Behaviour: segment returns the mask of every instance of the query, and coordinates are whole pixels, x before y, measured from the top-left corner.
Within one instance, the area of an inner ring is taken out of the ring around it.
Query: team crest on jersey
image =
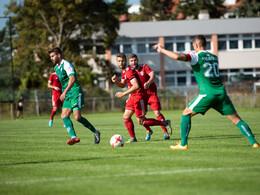
[[[143,77],[144,74],[142,70],[140,73]]]

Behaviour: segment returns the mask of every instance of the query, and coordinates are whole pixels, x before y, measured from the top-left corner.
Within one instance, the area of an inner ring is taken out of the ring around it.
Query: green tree
[[[239,17],[259,17],[260,15],[260,1],[258,0],[242,0],[242,5],[236,7],[235,11],[234,9],[234,14]]]
[[[90,78],[94,77],[82,74],[83,73],[93,74],[88,64],[89,58],[96,54],[93,50],[94,43],[93,39],[101,40],[103,48],[110,48],[117,36],[117,31],[119,27],[119,22],[115,16],[118,11],[113,5],[113,3],[107,3],[102,0],[56,0],[52,1],[40,0],[24,0],[23,3],[19,3],[15,0],[12,0],[8,6],[8,13],[14,15],[13,20],[15,27],[16,36],[13,40],[15,51],[14,60],[14,64],[16,72],[21,78],[22,88],[36,88],[46,86],[46,80],[51,72],[53,72],[53,66],[50,61],[47,50],[55,46],[61,47],[65,59],[68,59],[83,72],[78,72],[81,76],[82,84],[92,85],[93,83]],[[121,4],[124,9],[125,0],[116,0],[117,4]],[[90,54],[83,58],[81,54]],[[45,78],[41,77],[45,74]]]
[[[197,19],[199,14],[200,10],[208,10],[208,11],[210,18],[220,18],[222,15],[223,17],[223,9],[219,9],[222,8],[224,8],[223,3],[224,5],[224,0],[196,0],[198,1],[190,0],[181,0],[178,6],[178,13],[180,12],[184,13],[185,16],[188,16]]]
[[[144,21],[151,21],[166,20],[171,19],[171,10],[174,5],[175,5],[173,1],[172,3],[172,0],[140,0],[141,8],[140,7],[140,12],[141,20]]]

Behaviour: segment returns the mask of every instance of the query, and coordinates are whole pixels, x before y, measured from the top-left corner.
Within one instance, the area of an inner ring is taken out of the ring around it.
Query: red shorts
[[[131,110],[135,112],[137,118],[139,118],[145,116],[147,112],[147,100],[137,97],[129,96],[131,97],[127,100],[126,104],[126,108],[124,109],[129,110]]]
[[[55,107],[61,107],[63,103],[62,102],[59,98],[61,94],[59,93],[55,94],[53,94],[52,97],[52,106]]]
[[[155,111],[161,110],[161,104],[159,99],[157,95],[155,94],[149,94],[148,104],[154,112]]]

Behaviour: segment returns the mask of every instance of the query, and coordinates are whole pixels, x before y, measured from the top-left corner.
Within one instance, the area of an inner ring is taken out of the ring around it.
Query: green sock
[[[89,129],[94,133],[96,132],[96,129],[94,127],[86,118],[82,117],[77,121],[80,122],[82,124],[84,124],[82,125]]]
[[[188,136],[191,128],[191,117],[188,115],[182,115],[181,128],[181,139],[182,137],[181,145],[183,146],[187,145]]]
[[[62,119],[64,123],[67,130],[71,137],[72,138],[76,137],[76,134],[74,130],[73,124],[69,117],[65,117]]]
[[[256,141],[253,134],[251,130],[247,124],[247,123],[242,120],[240,120],[237,124],[237,126],[242,134],[247,138],[248,138],[252,146],[253,145],[258,142]]]

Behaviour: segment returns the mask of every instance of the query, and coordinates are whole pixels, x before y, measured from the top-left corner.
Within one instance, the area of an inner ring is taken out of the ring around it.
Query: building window
[[[168,50],[173,51],[173,43],[165,43],[165,49]]]
[[[166,86],[174,86],[175,85],[175,81],[174,76],[169,76],[171,75],[165,77],[165,82]]]
[[[256,39],[255,42],[255,48],[260,48],[260,39]]]
[[[154,49],[153,50],[153,46],[157,43],[149,43],[149,52],[152,53],[156,53],[158,51]]]
[[[146,45],[144,44],[137,44],[137,52],[140,53],[146,53]]]
[[[186,85],[186,77],[179,77],[177,78],[178,86],[180,86]]]
[[[177,47],[177,51],[185,51],[185,43],[183,42],[178,42],[176,43]]]
[[[191,76],[191,83],[194,84],[192,85],[197,84],[197,82],[195,76]]]
[[[131,44],[124,44],[123,47],[123,53],[132,53],[132,51]]]
[[[226,41],[218,41],[218,50],[226,50]]]
[[[194,50],[193,43],[191,41],[190,46],[191,50]]]
[[[211,50],[211,42],[209,41],[207,41],[206,46],[206,50]]]
[[[120,53],[120,46],[118,45],[114,45],[111,50],[112,54],[115,54]]]
[[[233,40],[229,42],[230,44],[230,49],[238,49],[238,40]]]
[[[252,41],[250,40],[243,40],[243,48],[252,48]]]

